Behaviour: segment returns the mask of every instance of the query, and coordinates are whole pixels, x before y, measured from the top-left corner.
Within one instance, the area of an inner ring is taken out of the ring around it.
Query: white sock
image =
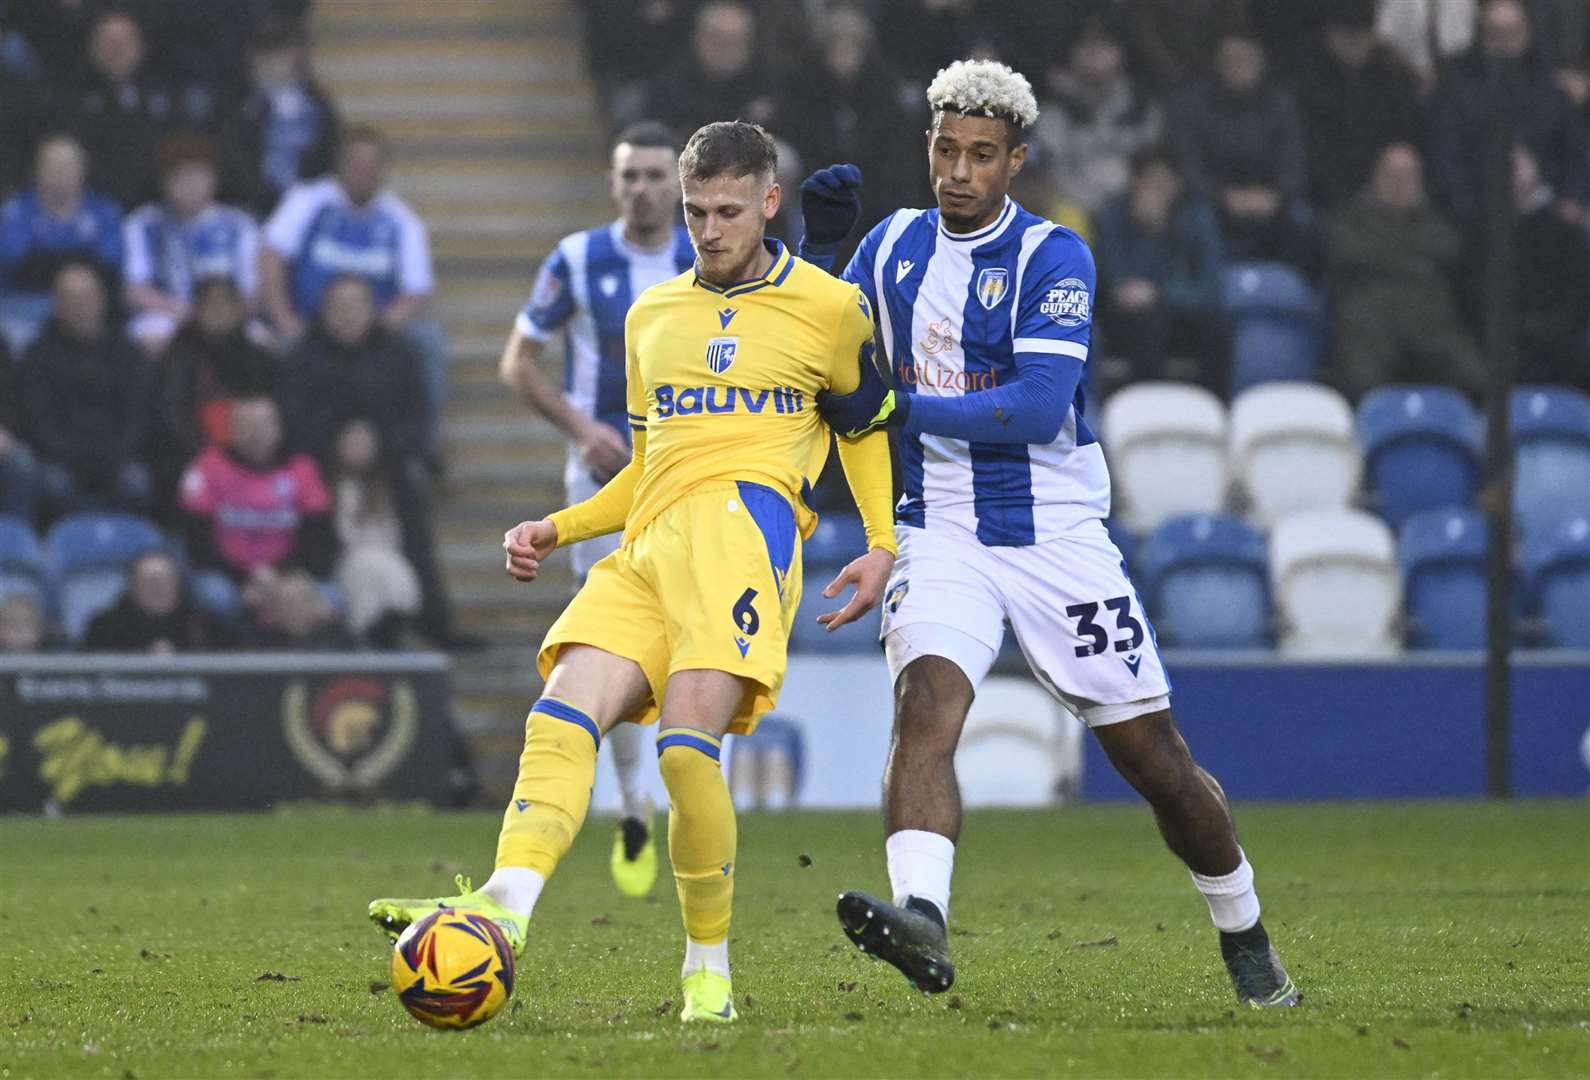
[[[729,957],[727,939],[715,944],[702,944],[687,937],[686,951],[681,975],[687,976],[703,968],[726,978],[730,977]]]
[[[532,913],[546,882],[545,878],[536,871],[522,867],[501,867],[496,869],[479,891],[509,910],[528,917]]]
[[[1207,901],[1213,922],[1217,929],[1230,933],[1250,929],[1259,921],[1260,906],[1253,884],[1253,870],[1239,847],[1239,866],[1228,874],[1216,877],[1203,876],[1195,872],[1191,874],[1194,883]]]
[[[902,830],[888,836],[886,842],[888,870],[893,890],[893,902],[898,906],[903,905],[910,896],[932,901],[947,921],[948,906],[954,859],[954,843],[945,836],[922,830]]]
[[[641,776],[641,768],[652,732],[634,723],[618,723],[604,736],[604,744],[611,749],[612,760],[621,795],[621,817],[646,821],[650,812],[650,805]]]

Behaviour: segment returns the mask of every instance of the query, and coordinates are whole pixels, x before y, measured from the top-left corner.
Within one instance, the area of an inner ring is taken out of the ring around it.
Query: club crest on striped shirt
[[[710,371],[715,374],[722,374],[733,364],[736,354],[738,337],[716,337],[709,340],[706,351],[706,363]]]
[[[1008,270],[1002,267],[982,269],[979,273],[977,284],[977,295],[980,303],[987,310],[993,310],[1006,295],[1008,284]]]

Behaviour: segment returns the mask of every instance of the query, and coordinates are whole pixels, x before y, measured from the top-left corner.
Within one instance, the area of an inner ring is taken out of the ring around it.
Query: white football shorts
[[[950,524],[927,529],[897,524],[898,557],[884,597],[881,634],[893,681],[918,656],[938,655],[958,664],[975,690],[991,667],[1001,645],[1007,620],[1034,676],[1073,713],[1095,728],[1168,708],[1170,686],[1149,622],[1119,553],[1100,520],[1090,518],[1062,537],[1027,546],[989,548],[971,533]]]
[[[583,583],[590,569],[600,560],[619,548],[622,538],[622,531],[578,542],[569,548],[574,570],[576,590]],[[583,501],[596,493],[602,485],[596,481],[571,445],[565,470],[565,486],[569,505]]]

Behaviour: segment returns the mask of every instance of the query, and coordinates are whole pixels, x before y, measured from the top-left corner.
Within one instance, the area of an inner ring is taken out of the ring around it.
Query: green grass
[[[870,1076],[1565,1076],[1590,1074],[1590,812],[1583,803],[1246,806],[1239,811],[1272,934],[1307,998],[1302,1009],[1260,1014],[1236,1011],[1202,902],[1137,807],[971,815],[959,860],[951,937],[961,977],[950,995],[923,998],[891,970],[841,945],[831,906],[841,887],[884,887],[878,818],[870,813],[742,817],[734,953],[741,1022],[731,1029],[684,1028],[676,1021],[681,932],[669,880],[646,902],[621,901],[605,876],[610,823],[594,820],[550,887],[535,920],[515,999],[500,1017],[470,1033],[431,1032],[409,1018],[386,988],[389,950],[362,917],[369,896],[449,890],[454,870],[489,871],[496,815],[312,810],[265,816],[100,817],[56,821],[0,819],[0,966],[10,986],[0,1010],[0,1077],[229,1077]]]

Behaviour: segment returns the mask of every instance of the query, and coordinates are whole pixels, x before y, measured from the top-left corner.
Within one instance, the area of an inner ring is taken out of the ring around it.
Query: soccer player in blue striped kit
[[[1301,999],[1264,931],[1252,876],[1220,785],[1191,756],[1171,717],[1169,683],[1139,597],[1105,528],[1111,488],[1103,452],[1084,418],[1083,372],[1090,345],[1094,263],[1079,236],[1018,206],[1006,192],[1023,164],[1037,106],[1026,78],[993,61],[960,61],[939,72],[927,91],[933,119],[927,137],[935,209],[896,211],[868,233],[842,276],[860,286],[875,310],[895,389],[874,377],[849,396],[822,395],[818,406],[836,431],[853,438],[885,426],[896,430],[905,491],[895,513],[899,556],[885,594],[881,633],[895,693],[894,731],[883,793],[892,901],[848,891],[837,902],[842,929],[860,949],[892,963],[923,992],[941,992],[954,982],[945,933],[954,854],[962,817],[953,756],[976,688],[994,663],[1007,619],[1036,678],[1090,728],[1111,762],[1151,806],[1168,847],[1185,862],[1208,905],[1239,1001],[1255,1007],[1291,1006]],[[858,171],[843,164],[819,171],[801,187],[807,232],[801,255],[826,266],[860,214]]]

